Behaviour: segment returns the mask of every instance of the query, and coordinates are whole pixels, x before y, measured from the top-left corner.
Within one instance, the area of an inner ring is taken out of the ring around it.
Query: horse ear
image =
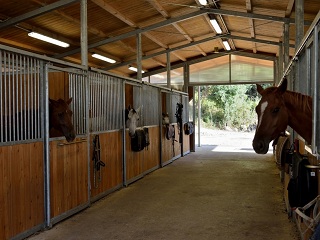
[[[136,108],[136,112],[139,114],[142,107],[141,105],[137,110]]]
[[[262,91],[264,90],[261,85],[257,84],[256,83],[258,93],[261,95],[262,95]]]
[[[131,108],[131,105],[128,105],[128,109],[130,112]]]
[[[69,105],[72,101],[72,98],[70,98],[65,102]]]
[[[56,103],[56,100],[54,100],[50,98],[49,99],[49,105],[52,104],[52,105]]]
[[[282,83],[281,81],[281,85],[278,86],[278,90],[281,94],[285,92],[287,89],[287,79],[288,78],[284,77]]]

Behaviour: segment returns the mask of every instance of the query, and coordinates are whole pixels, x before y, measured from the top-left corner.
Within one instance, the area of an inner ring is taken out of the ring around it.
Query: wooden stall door
[[[149,134],[150,144],[144,151],[143,171],[144,172],[148,172],[156,169],[159,168],[160,164],[160,135],[159,128],[158,126],[148,127]]]
[[[91,161],[90,165],[91,167],[90,171],[91,183],[91,197],[95,197],[101,194],[104,194],[112,189],[122,187],[123,179],[123,174],[122,151],[122,131],[114,131],[106,133],[99,134],[100,146],[100,160],[105,163],[105,167],[101,167],[99,172],[97,171],[94,173],[95,170],[93,164],[93,144],[91,144]],[[92,136],[91,142],[93,142],[93,138]],[[99,181],[99,173],[100,175],[100,181]]]
[[[88,189],[88,171],[87,148],[87,141],[76,137],[75,142],[68,143],[64,140],[56,140],[50,142],[50,176],[51,192],[50,190],[51,198],[51,218],[54,218],[75,208],[86,204],[89,202]]]
[[[44,192],[43,145],[40,141],[35,143],[21,144],[17,145],[5,146],[0,147],[0,239],[10,239],[13,237],[30,229],[44,224]]]

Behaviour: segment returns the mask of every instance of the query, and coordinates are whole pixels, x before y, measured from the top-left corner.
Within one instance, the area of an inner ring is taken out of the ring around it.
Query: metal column
[[[137,80],[143,81],[142,80],[142,55],[141,38],[141,33],[138,33],[136,37],[137,51]]]
[[[87,0],[81,0],[81,64],[84,66],[88,67],[88,46],[87,27]]]
[[[170,52],[168,52],[166,53],[167,65],[167,87],[170,88],[171,88],[171,72],[170,74],[171,70],[170,57]]]

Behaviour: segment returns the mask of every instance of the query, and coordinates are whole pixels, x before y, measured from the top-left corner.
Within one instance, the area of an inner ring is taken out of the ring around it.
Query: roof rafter
[[[54,10],[61,7],[69,5],[75,2],[77,2],[80,0],[61,0],[45,6],[44,6],[40,8],[21,15],[17,17],[11,18],[4,22],[0,23],[0,29],[11,26],[23,21],[27,20]]]
[[[279,42],[271,41],[260,39],[253,39],[251,38],[238,36],[234,35],[226,34],[227,35],[211,36],[207,37],[200,40],[196,41],[169,49],[168,49],[154,53],[148,55],[142,56],[142,60],[155,57],[159,55],[166,54],[166,53],[176,51],[185,48],[189,47],[209,41],[220,39],[221,37],[226,38],[234,39],[237,40],[248,41],[258,43],[272,45],[279,46],[282,44]],[[113,65],[106,68],[102,68],[105,70],[109,70],[123,66],[130,64],[135,62],[135,60],[130,60],[125,62],[124,62]],[[294,45],[290,45],[290,47],[294,48],[295,46]]]

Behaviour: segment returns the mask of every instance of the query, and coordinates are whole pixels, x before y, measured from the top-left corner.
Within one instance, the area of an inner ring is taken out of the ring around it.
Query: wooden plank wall
[[[64,100],[68,100],[69,98],[69,88],[68,73],[64,72],[51,72],[48,74],[49,82],[49,97],[52,99],[57,100],[60,98]]]
[[[185,134],[183,130],[183,152],[184,154],[190,151],[190,136]]]
[[[100,171],[101,175],[101,182],[98,182],[98,173],[96,173],[96,188],[94,185],[94,170],[92,158],[93,158],[93,144],[91,144],[90,156],[91,156],[90,168],[91,186],[91,197],[94,197],[116,187],[120,185],[122,186],[123,180],[123,173],[122,150],[122,131],[115,131],[111,132],[99,134],[100,142],[100,160],[105,163],[105,167],[101,167]],[[91,136],[91,143],[93,143],[94,136]]]
[[[146,148],[139,152],[135,152],[131,151],[131,140],[128,131],[126,131],[126,179],[129,181],[147,172],[152,168],[156,168],[160,166],[160,156],[159,127],[158,126],[154,127],[149,127],[149,132],[150,144],[146,150]]]
[[[74,140],[78,143],[69,144],[64,140],[56,140],[50,142],[50,163],[51,205],[51,218],[55,217],[89,201],[88,190],[88,172],[87,149],[87,142],[77,138]],[[66,145],[61,146],[59,144],[61,143]]]
[[[158,126],[153,126],[155,127],[149,127],[149,132],[150,144],[147,149],[144,149],[144,162],[143,171],[146,172],[154,168],[159,168],[160,166],[160,130]]]
[[[43,150],[43,145],[40,141],[35,143],[31,143],[0,147],[0,231],[0,239],[9,239],[20,233],[21,233],[44,223],[44,203]]]

